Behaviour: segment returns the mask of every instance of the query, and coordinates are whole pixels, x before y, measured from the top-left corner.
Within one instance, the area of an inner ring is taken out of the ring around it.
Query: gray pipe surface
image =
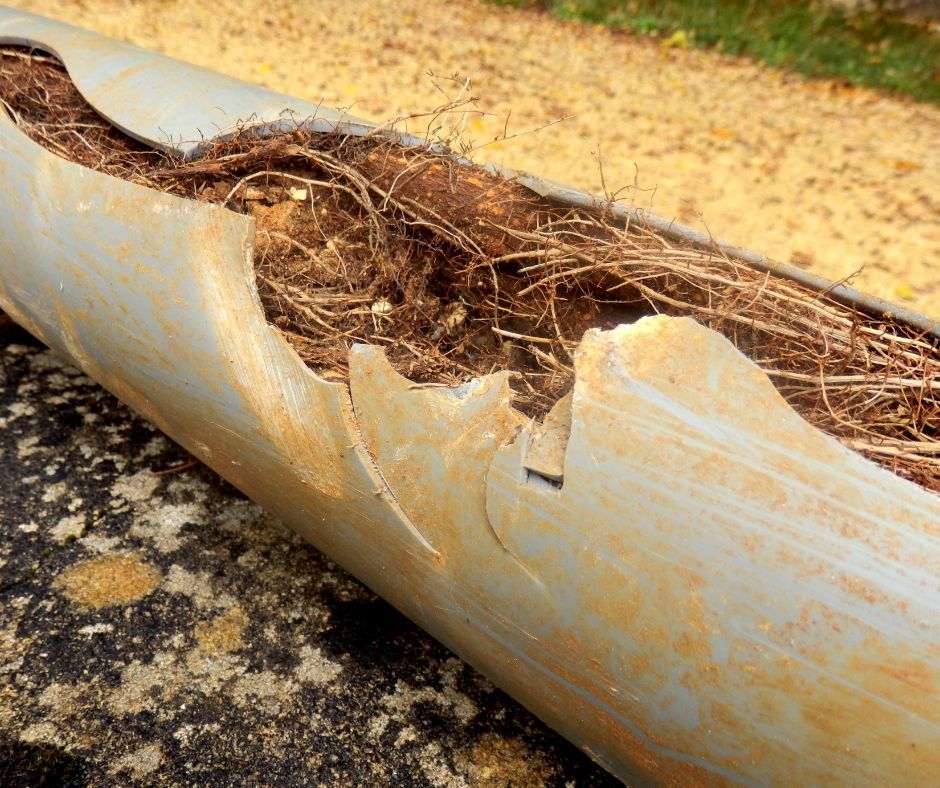
[[[858,456],[803,421],[780,397],[765,374],[720,336],[685,318],[652,317],[608,331],[588,331],[576,352],[576,381],[569,409],[555,409],[560,432],[532,422],[514,409],[505,373],[481,377],[456,388],[417,388],[393,370],[378,347],[354,346],[348,387],[319,379],[265,319],[253,281],[253,220],[216,206],[181,199],[84,169],[37,146],[0,112],[0,307],[405,613],[623,780],[675,784],[930,784],[940,772],[940,499]],[[0,9],[0,42],[28,44],[57,54],[88,101],[124,131],[151,145],[195,155],[202,141],[235,128],[241,119],[288,126],[300,117],[314,128],[368,132],[365,122],[24,12]],[[529,187],[573,204],[595,199],[524,175]]]

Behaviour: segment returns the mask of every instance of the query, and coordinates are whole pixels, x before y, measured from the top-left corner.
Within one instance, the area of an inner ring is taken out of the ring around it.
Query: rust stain
[[[848,593],[872,605],[883,605],[886,609],[890,608],[892,600],[887,597],[887,595],[871,582],[868,582],[857,576],[852,575],[842,574],[837,579],[839,586]]]

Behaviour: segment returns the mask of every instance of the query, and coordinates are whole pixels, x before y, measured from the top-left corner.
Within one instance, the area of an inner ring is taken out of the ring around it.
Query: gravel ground
[[[26,744],[50,746],[41,757],[79,784],[257,784],[602,785],[610,778],[492,686],[201,465],[158,477],[152,473],[186,463],[187,456],[86,378],[15,329],[0,327],[0,467],[4,492],[0,518],[0,784]],[[487,116],[467,116],[463,139],[482,143],[502,132],[510,108],[510,134],[571,114],[566,122],[484,148],[475,154],[598,191],[597,152],[601,150],[607,186],[630,184],[626,198],[687,222],[704,222],[716,235],[839,278],[865,264],[862,288],[940,314],[940,192],[934,179],[940,165],[940,110],[826,82],[812,82],[713,54],[675,50],[601,30],[473,3],[397,2],[143,2],[39,0],[13,3],[291,93],[381,119],[438,106],[445,100],[426,73],[469,76]],[[449,96],[456,95],[458,82],[436,80]]]

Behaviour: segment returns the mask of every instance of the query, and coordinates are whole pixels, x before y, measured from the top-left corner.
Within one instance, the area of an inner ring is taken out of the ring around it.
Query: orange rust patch
[[[194,633],[199,651],[206,654],[215,654],[231,652],[243,646],[242,635],[247,624],[247,617],[240,608],[236,607],[210,621],[199,624],[195,629]]]
[[[154,590],[161,578],[157,569],[142,560],[139,555],[125,555],[104,556],[79,563],[63,573],[57,582],[68,599],[80,607],[95,609],[118,605],[125,605],[139,600]]]

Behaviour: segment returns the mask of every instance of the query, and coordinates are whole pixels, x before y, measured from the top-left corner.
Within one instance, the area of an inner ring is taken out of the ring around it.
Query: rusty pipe
[[[780,397],[765,374],[720,336],[687,319],[649,318],[605,332],[588,331],[577,350],[575,391],[540,425],[516,412],[505,373],[485,376],[453,389],[416,388],[394,371],[377,347],[353,347],[348,387],[318,378],[265,320],[253,282],[251,218],[107,177],[59,158],[30,141],[0,111],[0,308],[305,537],[623,780],[674,784],[929,783],[940,770],[940,499],[865,460],[801,420]],[[36,46],[58,56],[87,100],[123,131],[153,146],[197,156],[200,143],[251,117],[263,125],[367,133],[373,126],[363,121],[20,11],[0,9],[0,42]]]

